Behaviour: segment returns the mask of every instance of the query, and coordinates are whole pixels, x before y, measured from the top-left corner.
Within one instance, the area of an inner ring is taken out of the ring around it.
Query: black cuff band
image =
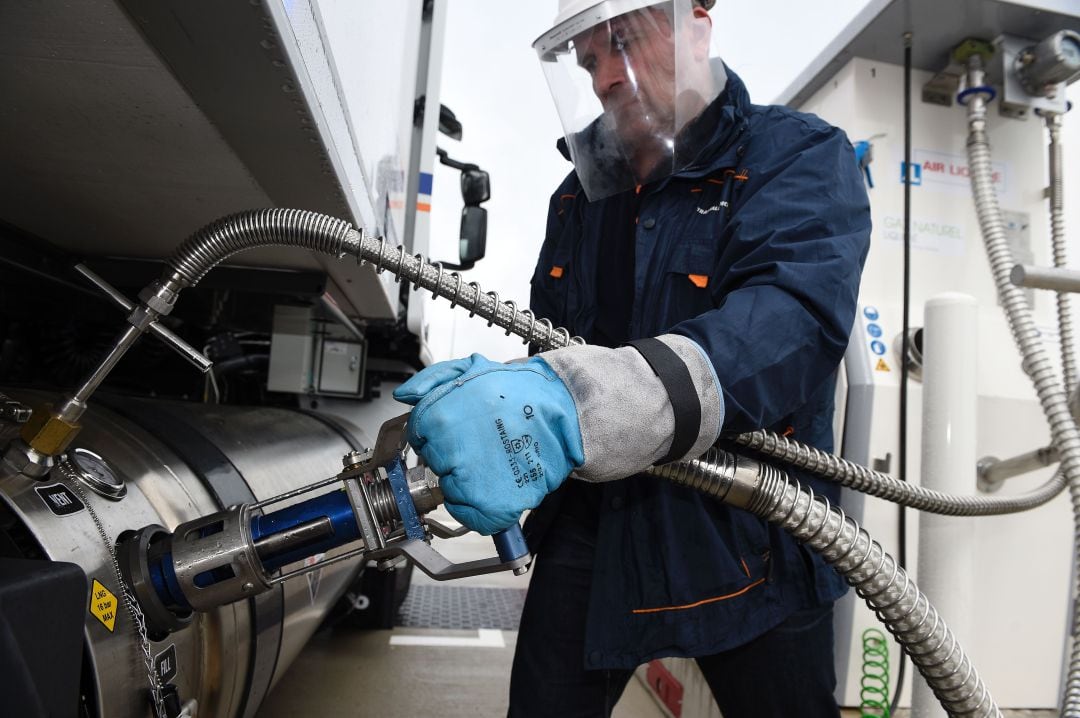
[[[680,459],[690,451],[700,434],[701,422],[701,405],[689,369],[676,352],[655,337],[631,341],[627,343],[640,353],[659,378],[666,391],[673,410],[674,420],[674,430],[670,449],[666,456],[657,461],[657,466]]]

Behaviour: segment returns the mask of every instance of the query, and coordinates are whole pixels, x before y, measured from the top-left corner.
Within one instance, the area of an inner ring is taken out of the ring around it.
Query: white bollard
[[[977,303],[970,295],[947,293],[932,298],[925,306],[923,337],[923,422],[921,452],[921,486],[956,494],[971,494],[976,487],[977,347]],[[919,518],[917,582],[962,644],[972,635],[970,622],[973,588],[973,573],[970,559],[974,538],[973,519],[922,513]],[[913,683],[912,718],[944,718],[946,714],[923,679],[916,676]]]

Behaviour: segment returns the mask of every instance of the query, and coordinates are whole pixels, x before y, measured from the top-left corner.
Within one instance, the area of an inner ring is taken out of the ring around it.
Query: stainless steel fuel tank
[[[168,529],[231,504],[264,499],[338,473],[344,453],[373,443],[356,427],[338,419],[284,409],[228,407],[97,396],[73,446],[101,457],[126,486],[126,496],[116,501],[82,486],[85,499],[97,513],[112,544],[122,532],[157,523]],[[361,568],[358,560],[336,564],[279,586],[260,596],[196,616],[190,626],[149,646],[158,668],[177,689],[182,702],[197,700],[199,716],[250,716]],[[150,716],[147,679],[137,632],[122,602],[110,554],[89,513],[68,485],[72,478],[57,467],[44,482],[17,475],[0,479],[0,527],[25,554],[76,563],[85,570],[90,593],[95,593],[95,581],[116,598],[86,597],[83,697],[89,716]],[[6,392],[14,398],[33,405],[55,397],[19,390]],[[0,447],[16,434],[16,427],[0,425]]]

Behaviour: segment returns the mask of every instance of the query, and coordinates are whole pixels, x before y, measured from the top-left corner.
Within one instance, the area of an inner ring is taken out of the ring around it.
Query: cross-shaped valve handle
[[[183,357],[203,373],[209,372],[213,365],[212,361],[159,322],[154,322],[149,325],[150,332]],[[126,311],[130,312],[134,306],[127,298],[98,275],[81,263],[75,265],[75,269],[109,297],[113,302]]]

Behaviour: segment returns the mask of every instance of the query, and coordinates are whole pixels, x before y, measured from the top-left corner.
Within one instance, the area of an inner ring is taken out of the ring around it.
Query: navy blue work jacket
[[[765,427],[831,452],[835,376],[853,325],[861,270],[869,247],[871,225],[868,199],[851,145],[843,132],[812,116],[776,106],[752,105],[742,81],[729,71],[726,89],[704,114],[714,126],[691,167],[666,180],[639,188],[640,205],[634,231],[636,256],[630,339],[674,333],[694,339],[713,360],[725,403],[724,432],[741,432]],[[834,600],[847,590],[842,580],[813,553],[776,528],[749,514],[651,476],[639,476],[604,484],[586,639],[585,668],[632,668],[655,657],[707,655],[739,646],[764,633],[795,611]],[[605,271],[606,259],[598,254],[606,201],[588,202],[573,171],[552,196],[546,235],[532,283],[531,309],[588,340],[595,320],[597,273]],[[525,531],[542,556],[542,528],[558,494],[534,511]],[[798,476],[836,503],[840,487]]]

